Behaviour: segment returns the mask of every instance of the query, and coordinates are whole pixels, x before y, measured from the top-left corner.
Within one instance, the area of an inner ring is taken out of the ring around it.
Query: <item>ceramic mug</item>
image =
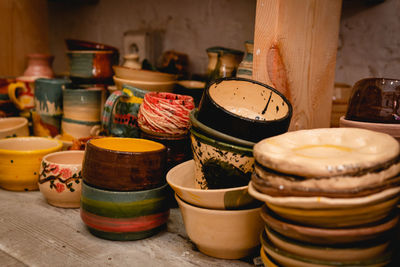
[[[102,127],[107,134],[122,137],[140,137],[140,131],[138,125],[137,118],[140,106],[143,101],[144,96],[148,91],[126,85],[123,85],[123,91],[116,91],[111,94],[107,100],[103,111],[102,122]]]
[[[55,152],[47,155],[43,158],[39,173],[39,177],[38,184],[40,192],[43,194],[49,204],[57,207],[70,208],[80,208],[80,203],[82,176],[81,170],[84,156],[84,151],[73,150],[75,151],[65,151]]]
[[[35,78],[30,77],[26,76],[16,77],[16,82],[14,83],[9,84],[8,89],[8,93],[9,97],[19,110],[26,110],[34,108],[34,98]]]
[[[105,90],[97,88],[90,88],[86,89],[63,89],[63,112],[64,118],[81,121],[95,122],[99,122],[104,101],[105,95]]]

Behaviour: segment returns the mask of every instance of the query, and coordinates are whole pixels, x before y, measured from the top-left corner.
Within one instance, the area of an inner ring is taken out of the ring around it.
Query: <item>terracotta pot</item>
[[[27,63],[27,68],[24,73],[23,76],[30,77],[37,77],[50,78],[54,77],[54,73],[52,69],[52,63],[54,59],[54,56],[45,54],[29,54],[27,57],[28,62]]]
[[[288,100],[279,92],[273,88],[269,86],[252,80],[240,78],[228,78],[218,80],[208,86],[205,91],[199,106],[198,120],[209,127],[235,137],[249,141],[256,142],[266,138],[284,133],[288,130],[292,113],[292,107]]]
[[[155,188],[165,183],[166,151],[166,147],[159,143],[143,139],[106,137],[108,138],[91,139],[87,144],[83,168],[83,180],[88,184],[95,187],[109,190],[124,191],[145,190]]]

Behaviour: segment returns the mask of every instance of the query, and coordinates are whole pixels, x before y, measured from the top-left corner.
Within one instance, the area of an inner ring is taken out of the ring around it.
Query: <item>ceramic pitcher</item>
[[[138,126],[137,117],[140,106],[143,101],[144,96],[148,91],[126,85],[123,85],[123,89],[114,92],[108,97],[103,111],[102,122],[102,127],[105,132],[110,135],[122,137],[140,137],[140,131]]]
[[[21,76],[23,77],[18,77],[16,78],[16,82],[14,83],[9,84],[8,89],[8,94],[10,99],[15,105],[19,110],[28,110],[34,108],[34,89],[35,83],[34,85],[35,78],[26,76]]]

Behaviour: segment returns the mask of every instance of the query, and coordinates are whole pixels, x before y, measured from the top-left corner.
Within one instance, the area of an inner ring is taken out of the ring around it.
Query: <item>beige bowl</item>
[[[116,76],[122,79],[131,80],[137,80],[145,82],[169,82],[177,80],[177,75],[159,72],[157,71],[144,70],[140,69],[135,69],[122,66],[113,66],[113,70],[114,70]]]
[[[139,88],[140,89],[151,91],[166,92],[172,92],[174,88],[175,84],[175,81],[158,82],[154,81],[131,80],[120,78],[116,76],[113,77],[113,78],[118,90],[122,90],[122,87],[124,84]]]
[[[189,237],[196,245],[201,252],[212,257],[228,259],[238,259],[250,255],[256,249],[260,241],[259,236],[263,229],[264,223],[260,216],[261,207],[259,208],[233,211],[205,209],[193,206],[185,202],[175,195],[181,211],[186,231]]]
[[[39,171],[42,159],[45,155],[54,152],[61,150],[62,144],[60,141],[53,139],[38,137],[15,137],[17,138],[0,139],[0,187],[9,190],[20,191],[37,190],[38,188],[37,182],[38,182]]]
[[[10,117],[6,118],[0,118],[0,138],[12,137],[21,136],[29,136],[28,124],[28,120],[26,118],[22,117]]]
[[[204,208],[224,210],[234,210],[260,206],[261,203],[256,200],[247,193],[248,185],[240,187],[223,189],[210,189],[204,190],[195,188],[195,165],[194,160],[190,160],[176,166],[169,171],[166,177],[169,184],[178,196],[185,201],[193,205]]]
[[[76,151],[62,151],[49,154],[44,157],[42,161],[38,183],[40,191],[44,196],[49,204],[57,207],[70,208],[80,208],[81,187],[82,179],[81,170],[85,151],[74,150]]]

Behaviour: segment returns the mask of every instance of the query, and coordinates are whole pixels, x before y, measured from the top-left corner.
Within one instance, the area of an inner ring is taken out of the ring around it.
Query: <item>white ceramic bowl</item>
[[[113,77],[113,78],[118,90],[122,90],[122,87],[124,84],[139,88],[139,89],[151,91],[166,92],[172,92],[174,88],[176,82],[174,80],[172,81],[161,82],[153,81],[132,80],[127,79],[123,79],[116,76]]]
[[[201,252],[212,257],[228,259],[238,259],[247,256],[257,249],[260,241],[259,237],[264,227],[264,223],[260,216],[261,207],[252,209],[230,211],[224,210],[215,210],[196,207],[185,202],[175,195],[181,211],[186,231],[189,237],[196,245]]]
[[[221,189],[208,189],[206,190],[195,188],[195,165],[194,160],[189,160],[174,167],[168,172],[166,178],[168,183],[179,197],[190,204],[200,207],[212,209],[227,210],[234,210],[260,206],[260,203],[249,195],[247,191],[248,185],[240,187]]]
[[[21,136],[29,136],[28,124],[28,120],[26,118],[22,117],[10,117],[6,118],[0,118],[0,138],[12,137]]]

